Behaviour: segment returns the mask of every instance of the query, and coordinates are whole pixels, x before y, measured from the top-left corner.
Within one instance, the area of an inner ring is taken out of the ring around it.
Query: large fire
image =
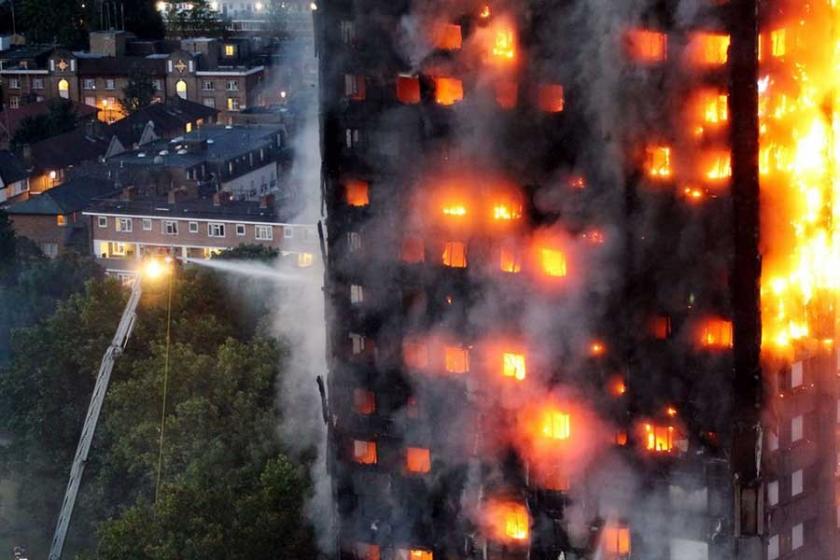
[[[820,316],[829,308],[840,283],[840,235],[835,225],[840,214],[840,175],[837,168],[840,125],[838,102],[840,39],[836,31],[840,22],[840,3],[832,2],[795,4],[802,9],[800,14],[791,14],[790,26],[799,26],[795,46],[786,27],[779,27],[761,36],[759,60],[763,61],[759,83],[760,155],[762,202],[763,269],[761,282],[763,347],[776,353],[791,354],[795,344],[810,341],[833,344],[833,325],[821,323]]]
[[[530,535],[530,516],[524,504],[512,501],[490,500],[485,504],[484,523],[488,538],[500,542],[527,543]]]

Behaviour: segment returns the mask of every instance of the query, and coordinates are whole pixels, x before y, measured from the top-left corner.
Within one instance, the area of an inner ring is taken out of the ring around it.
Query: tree
[[[81,48],[85,46],[87,41],[88,23],[92,18],[95,2],[85,2],[81,0],[20,0],[16,10],[18,18],[19,30],[23,31],[28,41],[35,43],[56,43],[68,48]]]
[[[24,118],[11,141],[12,150],[19,150],[24,144],[31,144],[62,133],[71,131],[78,126],[79,116],[71,102],[63,99],[55,99],[49,102],[48,113]]]
[[[149,74],[139,69],[134,69],[130,74],[126,85],[123,89],[123,99],[120,100],[120,104],[125,113],[132,114],[149,105],[153,102],[155,91],[153,80]]]
[[[220,253],[213,255],[212,259],[225,260],[246,260],[268,262],[272,261],[278,257],[279,253],[277,249],[258,244],[241,244],[241,245],[224,251]]]
[[[181,37],[206,36],[221,36],[225,33],[226,21],[220,13],[212,9],[207,0],[196,0],[187,4],[179,3],[171,3],[166,16],[166,22],[168,34]]]
[[[15,258],[16,239],[14,230],[10,219],[6,211],[0,208],[0,284],[3,283],[4,278],[13,266]]]
[[[162,39],[165,35],[165,26],[160,13],[156,7],[156,0],[126,0],[120,4],[124,10],[125,22],[125,28],[139,37],[146,39]]]

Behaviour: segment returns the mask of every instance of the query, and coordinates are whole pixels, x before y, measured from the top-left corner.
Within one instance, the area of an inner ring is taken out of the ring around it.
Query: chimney
[[[274,208],[274,194],[269,194],[260,197],[259,202],[259,208],[261,209]]]
[[[135,185],[131,185],[124,188],[121,193],[120,199],[125,202],[129,202],[135,200],[137,193],[137,189]]]

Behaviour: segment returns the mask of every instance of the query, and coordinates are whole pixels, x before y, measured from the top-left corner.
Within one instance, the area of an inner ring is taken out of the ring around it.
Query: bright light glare
[[[156,259],[151,259],[142,264],[141,273],[144,278],[151,280],[156,280],[170,272],[169,263]]]

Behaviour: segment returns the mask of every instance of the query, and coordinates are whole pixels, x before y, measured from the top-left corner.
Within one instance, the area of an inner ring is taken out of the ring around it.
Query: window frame
[[[106,216],[97,216],[98,222],[98,227],[101,228],[107,228],[108,226],[108,217]]]
[[[235,230],[236,236],[242,237],[241,236],[246,236],[246,228],[245,224],[235,224]]]
[[[169,236],[178,236],[179,232],[178,220],[161,220],[161,234]],[[170,225],[172,231],[167,231],[170,229]]]
[[[133,222],[132,218],[128,217],[119,217],[115,219],[115,231],[123,233],[133,233]]]
[[[254,231],[255,239],[261,241],[273,241],[273,227],[269,225],[254,225]],[[267,236],[261,234],[260,232],[267,232]]]
[[[207,227],[207,233],[208,237],[217,238],[226,238],[225,223],[219,222],[208,222]],[[215,229],[216,233],[213,233]]]
[[[199,223],[195,221],[190,221],[188,224],[188,229],[189,233],[197,234],[199,231]]]
[[[143,218],[142,221],[142,230],[145,231],[152,231],[153,227],[153,222],[151,218]]]

